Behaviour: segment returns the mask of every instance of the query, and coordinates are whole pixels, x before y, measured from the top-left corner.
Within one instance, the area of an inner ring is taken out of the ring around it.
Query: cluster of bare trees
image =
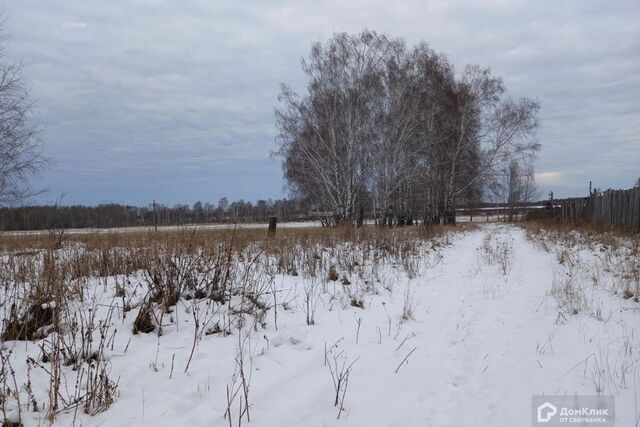
[[[308,78],[306,93],[301,96],[284,84],[279,98],[281,105],[276,114],[276,123],[279,130],[279,150],[286,179],[294,193],[313,202],[328,223],[360,223],[367,210],[381,223],[402,224],[419,219],[433,223],[449,222],[457,205],[479,200],[512,166],[528,164],[539,147],[536,137],[538,103],[529,99],[513,100],[507,96],[502,80],[479,66],[467,66],[458,77],[446,56],[434,52],[423,42],[409,49],[404,41],[368,31],[355,35],[339,33],[326,42],[314,44],[302,67]]]

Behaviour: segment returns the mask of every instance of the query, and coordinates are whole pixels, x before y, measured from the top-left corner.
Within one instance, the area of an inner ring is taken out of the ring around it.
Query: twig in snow
[[[194,299],[194,303],[192,306],[192,312],[194,323],[194,334],[192,346],[188,360],[188,361],[185,367],[184,373],[186,374],[189,368],[198,340],[198,335],[200,326],[200,322],[199,309],[197,302],[196,303]]]
[[[399,351],[399,350],[409,338],[411,338],[415,337],[415,333],[413,333],[411,334],[406,336],[404,339],[396,349],[395,351]]]
[[[396,367],[395,373],[398,373],[399,370],[402,365],[407,361],[409,357],[417,348],[418,347],[414,347],[405,357],[400,363],[397,368]]]
[[[335,348],[337,348],[337,346],[344,338],[345,337],[341,337],[328,349],[327,350],[326,341],[325,342],[325,352],[324,365],[326,366],[328,362],[328,354]]]
[[[391,336],[391,333],[392,319],[388,312],[387,311],[385,302],[382,302],[383,308],[387,317],[388,323],[388,336]]]
[[[343,409],[350,374],[354,365],[359,360],[359,356],[347,366],[346,357],[343,358],[341,366],[338,364],[338,360],[342,352],[333,356],[333,367],[331,363],[327,364],[333,381],[335,391],[334,406],[338,407],[338,412],[337,419],[339,419]]]
[[[174,368],[175,353],[174,352],[172,356],[171,367],[169,379],[173,378],[172,377],[173,372]]]
[[[360,317],[356,319],[357,326],[356,337],[356,345],[359,341],[359,332],[361,327],[362,319],[361,317]]]
[[[402,322],[399,322],[398,325],[397,330],[393,339],[396,340],[398,338],[399,334],[402,329]]]

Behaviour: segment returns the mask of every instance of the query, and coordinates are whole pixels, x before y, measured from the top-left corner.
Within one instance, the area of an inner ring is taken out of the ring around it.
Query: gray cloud
[[[146,204],[153,198],[171,203],[216,200],[223,195],[250,200],[284,195],[279,163],[268,156],[274,145],[273,111],[280,81],[302,88],[304,83],[299,61],[313,41],[326,38],[336,31],[355,32],[367,27],[412,42],[425,39],[435,49],[446,53],[459,70],[469,62],[491,67],[495,74],[502,76],[513,95],[535,97],[542,103],[540,138],[543,147],[538,164],[543,192],[553,189],[559,195],[583,194],[591,179],[597,187],[628,187],[640,173],[640,8],[635,1],[553,1],[525,2],[504,0],[468,1],[281,1],[212,2],[205,0],[147,2],[132,0],[99,4],[77,0],[61,2],[12,0],[5,8],[8,51],[22,59],[37,102],[43,142],[54,164],[44,176],[52,200],[58,193],[67,192],[67,202],[91,203],[113,201]]]

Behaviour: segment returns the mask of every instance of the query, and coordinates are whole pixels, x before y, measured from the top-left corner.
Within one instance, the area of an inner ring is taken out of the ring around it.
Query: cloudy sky
[[[320,0],[244,1],[199,0],[179,1],[116,0],[108,2],[77,0],[7,0],[4,9],[8,53],[21,59],[35,99],[46,154],[52,161],[40,184],[50,189],[42,201],[53,200],[63,192],[67,203],[92,204],[109,201],[147,205],[153,198],[166,203],[192,203],[198,200],[278,198],[285,195],[279,161],[268,156],[275,147],[274,111],[280,81],[301,88],[304,82],[299,63],[313,41],[326,39],[335,31],[357,32],[365,27],[413,42],[425,39],[433,49],[446,53],[458,70],[470,62],[489,67],[503,78],[513,96],[530,96],[542,104],[539,137],[543,147],[537,166],[539,184],[544,195],[551,189],[559,196],[583,195],[591,179],[596,187],[628,188],[640,174],[640,3],[636,0],[514,1],[506,0],[462,1],[436,0],[324,1]]]

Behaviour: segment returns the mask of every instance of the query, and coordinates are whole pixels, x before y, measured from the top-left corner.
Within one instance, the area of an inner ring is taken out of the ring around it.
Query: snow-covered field
[[[350,242],[328,247],[300,248],[288,258],[247,251],[230,272],[237,286],[226,297],[189,293],[201,285],[212,295],[207,280],[197,283],[166,310],[149,290],[169,273],[136,273],[76,280],[84,300],[67,299],[69,315],[58,323],[60,335],[44,330],[32,341],[7,341],[2,344],[6,413],[14,421],[20,415],[25,426],[48,425],[51,383],[59,382],[54,425],[115,426],[237,426],[242,423],[257,426],[529,426],[532,394],[615,394],[617,426],[637,426],[639,393],[640,311],[634,295],[639,287],[638,241],[622,239],[608,246],[582,239],[579,234],[566,241],[544,231],[527,236],[525,230],[511,225],[485,224],[469,228],[391,249]],[[148,302],[151,314],[147,321],[151,333],[131,333],[137,316]],[[5,320],[10,312],[11,284],[3,283],[2,297]],[[55,363],[53,349],[77,355],[68,363]],[[209,279],[216,273],[194,263],[191,267]],[[93,342],[79,344],[88,329]],[[15,389],[22,405],[18,413]]]
[[[263,223],[213,223],[211,224],[192,224],[169,226],[158,226],[157,229],[162,232],[169,231],[202,230],[220,230],[237,228],[240,229],[252,229],[267,228],[267,224]],[[67,234],[93,234],[124,233],[145,232],[154,231],[154,226],[136,226],[132,227],[91,228],[76,228],[63,230]],[[322,227],[321,221],[293,221],[291,222],[283,222],[276,225],[280,228],[295,228]],[[2,232],[6,235],[16,236],[41,235],[51,233],[51,230],[29,230],[25,231],[10,231]]]

